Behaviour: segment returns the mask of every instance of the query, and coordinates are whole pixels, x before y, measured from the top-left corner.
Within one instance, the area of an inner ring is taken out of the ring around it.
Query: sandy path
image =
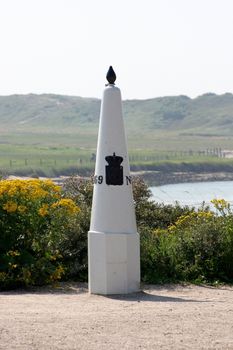
[[[218,288],[174,285],[170,286],[146,286],[143,292],[131,295],[107,297],[88,294],[86,288],[78,284],[62,285],[55,290],[43,289],[27,292],[10,292],[0,293],[0,350],[17,349],[29,350],[34,349],[46,350],[53,349],[99,349],[103,350],[140,349],[233,349],[233,287],[224,287]]]

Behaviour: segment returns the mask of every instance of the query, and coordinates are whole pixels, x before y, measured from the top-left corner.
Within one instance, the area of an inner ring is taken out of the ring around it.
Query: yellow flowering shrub
[[[186,215],[182,215],[178,218],[176,222],[168,227],[168,231],[170,232],[174,232],[177,229],[181,229],[187,226],[192,225],[197,225],[200,223],[207,221],[212,218],[214,217],[214,213],[213,213],[209,211],[200,211],[196,212],[191,212]]]
[[[63,198],[58,201],[54,203],[53,203],[51,207],[55,209],[61,209],[66,211],[71,214],[72,214],[76,213],[80,211],[79,207],[77,207],[72,199],[69,199]]]
[[[49,207],[48,204],[43,204],[38,210],[38,214],[43,217],[47,215],[48,215],[49,211]]]
[[[226,201],[223,199],[214,199],[212,200],[211,201],[211,202],[214,206],[217,211],[222,215],[225,216],[231,213],[230,203]]]
[[[34,179],[30,180],[0,180],[0,288],[14,287],[18,285],[41,284],[47,283],[61,279],[65,272],[61,262],[62,256],[59,251],[60,243],[61,239],[65,234],[67,228],[73,222],[75,217],[80,210],[78,206],[74,203],[72,199],[64,198],[60,187],[55,184],[50,180],[45,180]]]
[[[17,211],[17,203],[16,203],[12,201],[8,201],[3,205],[3,209],[6,211],[8,212],[6,213],[13,213]]]

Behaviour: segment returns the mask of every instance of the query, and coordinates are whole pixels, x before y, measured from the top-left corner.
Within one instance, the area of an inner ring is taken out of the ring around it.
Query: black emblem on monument
[[[117,157],[114,151],[113,156],[106,156],[105,159],[108,163],[109,164],[105,167],[106,171],[106,184],[109,185],[123,185],[123,166],[119,165],[122,163],[124,157],[118,156]]]

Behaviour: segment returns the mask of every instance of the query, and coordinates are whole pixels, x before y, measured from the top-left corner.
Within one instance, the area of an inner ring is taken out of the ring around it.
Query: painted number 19
[[[103,183],[103,176],[101,175],[99,176],[95,175],[94,178],[94,184],[98,184],[96,183],[101,184]]]

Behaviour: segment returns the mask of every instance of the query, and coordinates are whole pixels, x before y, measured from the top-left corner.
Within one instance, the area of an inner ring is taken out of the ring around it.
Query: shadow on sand
[[[107,298],[124,301],[128,301],[147,302],[206,302],[204,301],[190,299],[186,299],[181,297],[175,297],[158,295],[152,294],[145,291],[140,291],[140,292],[124,295],[114,295],[106,296]]]
[[[95,297],[107,298],[108,299],[124,301],[141,302],[195,302],[199,303],[208,302],[210,300],[192,299],[182,297],[172,296],[166,296],[167,292],[176,291],[176,296],[180,291],[181,296],[183,293],[182,289],[193,288],[189,285],[178,285],[174,284],[166,285],[150,285],[142,286],[142,290],[138,292],[128,294],[106,295],[88,295],[88,283],[72,282],[61,282],[56,285],[39,287],[30,287],[26,289],[20,289],[5,291],[0,291],[0,295],[25,295],[29,294],[46,295],[52,294],[53,295],[78,295],[85,294],[90,296],[90,298]],[[200,285],[199,288],[215,289],[217,290],[222,288],[211,287],[213,286]],[[222,289],[227,289],[226,287]]]

